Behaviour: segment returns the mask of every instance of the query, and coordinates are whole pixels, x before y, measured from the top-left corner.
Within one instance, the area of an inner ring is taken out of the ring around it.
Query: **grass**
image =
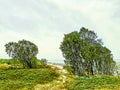
[[[80,77],[74,78],[74,77],[71,73],[71,71],[70,69],[66,67],[63,68],[66,69],[69,71],[70,71],[69,73],[64,73],[63,71],[56,68],[48,65],[48,66],[40,68],[32,69],[22,69],[21,64],[19,61],[11,60],[6,60],[2,59],[4,60],[0,60],[0,90],[34,90],[50,90],[48,89],[55,90],[120,90],[120,79],[119,77],[111,76],[102,75],[100,76],[82,77]],[[18,66],[17,68],[13,68],[9,67],[9,65],[14,66]],[[39,63],[41,62],[37,62]],[[38,64],[40,65],[42,64]]]
[[[12,64],[17,64],[21,63],[17,60],[9,59],[0,59],[0,63],[3,64],[3,63]]]
[[[58,78],[51,82],[46,84],[38,84],[35,86],[35,90],[68,90],[67,87],[72,81],[73,81],[74,77],[73,75],[68,73],[69,72],[65,72],[65,68],[63,71],[63,69],[59,69],[58,67],[58,69],[52,66],[54,71],[55,69],[59,74],[60,76]]]
[[[45,84],[52,81],[58,77],[59,75],[56,71],[49,68],[45,68],[44,66],[44,68],[28,69],[22,69],[22,65],[18,60],[6,59],[1,59],[0,62],[0,90],[32,90],[35,85],[40,84]],[[16,68],[13,67],[15,66]]]
[[[8,68],[23,68],[22,64],[20,62],[19,60],[13,60],[13,59],[0,59],[0,68],[2,68],[3,67],[4,68],[5,64],[6,66],[10,66]],[[6,67],[7,68],[7,67]]]
[[[120,78],[119,77],[111,76],[98,76],[94,77],[81,77],[77,78],[69,85],[68,90],[119,90],[120,88]]]
[[[18,60],[8,59],[0,59],[0,68],[4,68],[5,65],[5,69],[8,68],[15,69],[18,68],[16,69],[20,68],[19,69],[23,68],[23,64]],[[42,64],[40,60],[36,59],[36,68],[46,68],[48,66],[46,64]],[[10,67],[7,67],[8,66]]]
[[[0,70],[0,90],[15,90],[19,89],[26,88],[30,89],[31,88],[35,85],[39,83],[40,84],[44,84],[52,81],[59,76],[58,75],[58,74],[51,70],[47,69],[21,69],[13,70],[7,69],[9,70]]]

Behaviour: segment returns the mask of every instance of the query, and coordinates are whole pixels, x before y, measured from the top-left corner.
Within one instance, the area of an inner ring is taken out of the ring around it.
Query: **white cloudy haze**
[[[120,0],[0,0],[0,58],[8,58],[8,56],[5,52],[5,47],[3,46],[7,43],[11,41],[17,41],[23,39],[29,40],[30,41],[34,43],[38,46],[39,50],[38,58],[47,58],[48,60],[55,61],[60,61],[60,62],[64,59],[60,50],[59,49],[60,43],[62,40],[65,33],[67,33],[71,32],[75,30],[79,31],[80,27],[85,27],[91,30],[94,30],[97,34],[103,41],[105,46],[107,46],[112,52],[115,60],[116,59],[120,59],[120,34]]]

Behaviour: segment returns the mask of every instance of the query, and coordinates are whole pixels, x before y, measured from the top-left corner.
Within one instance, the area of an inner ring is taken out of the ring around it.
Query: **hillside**
[[[23,69],[18,61],[13,62],[12,60],[1,60],[0,63],[0,90],[120,90],[120,77],[118,76],[112,76],[102,75],[86,76],[82,76],[80,77],[73,75],[64,69],[62,65],[57,65],[49,64],[45,67],[42,66],[42,67],[31,69]],[[19,67],[13,67],[14,65]]]

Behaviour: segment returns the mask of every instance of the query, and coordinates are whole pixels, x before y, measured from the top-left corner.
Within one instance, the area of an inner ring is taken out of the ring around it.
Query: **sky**
[[[53,62],[63,62],[64,58],[63,59],[62,53],[59,48],[60,44],[63,40],[64,35],[73,31],[79,31],[81,27],[84,27],[94,31],[98,36],[100,38],[103,40],[105,46],[111,50],[114,57],[114,60],[119,60],[120,58],[120,34],[120,0],[0,0],[0,58],[9,58],[5,51],[5,49],[4,45],[9,42],[13,41],[16,42],[23,39],[28,40],[34,43],[38,46],[39,50],[37,57],[41,59],[42,58],[46,58],[48,61]]]

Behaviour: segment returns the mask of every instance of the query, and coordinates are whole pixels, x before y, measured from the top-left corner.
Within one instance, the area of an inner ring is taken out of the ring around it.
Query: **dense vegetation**
[[[14,60],[6,60],[2,59],[4,60],[0,60],[0,90],[15,90],[20,89],[20,90],[24,89],[27,90],[34,87],[37,84],[44,84],[52,81],[58,77],[60,75],[57,72],[49,68],[47,68],[47,66],[43,68],[44,67],[40,68],[40,67],[36,69],[22,69],[22,67],[20,66],[23,66],[19,64],[22,64],[18,62],[20,61],[15,61],[14,63]],[[19,67],[16,68],[11,66],[15,66],[14,65]]]
[[[33,88],[31,87],[37,84],[42,84],[50,82],[55,79],[58,75],[59,74],[57,74],[51,70],[47,69],[20,69],[16,70],[0,70],[0,90],[14,90],[22,88]]]
[[[69,90],[105,90],[118,90],[120,87],[120,78],[117,76],[113,76],[119,67],[116,67],[116,63],[113,59],[113,55],[112,55],[110,50],[107,47],[103,46],[102,40],[98,38],[96,33],[93,31],[89,30],[85,28],[81,28],[79,32],[75,31],[64,35],[63,42],[61,42],[60,48],[62,52],[65,59],[65,66],[63,66],[63,69],[57,67],[57,66],[53,65],[51,66],[47,64],[47,60],[45,59],[38,60],[36,56],[38,53],[38,47],[33,43],[29,41],[25,40],[21,40],[17,42],[10,42],[5,45],[6,50],[7,54],[13,59],[1,59],[0,62],[0,90],[32,90],[36,88],[39,90]],[[119,75],[118,71],[115,75]]]
[[[101,75],[103,76],[89,77],[80,77],[75,79],[68,88],[70,90],[119,90],[120,88],[120,78],[118,77],[111,76],[107,76]]]
[[[24,68],[35,68],[36,66],[36,56],[38,52],[38,47],[33,43],[29,41],[24,40],[20,40],[20,41],[17,42],[19,43],[15,42],[10,42],[5,45],[7,54],[11,57],[12,57],[12,59],[16,60],[20,60],[20,61],[23,65]]]
[[[114,73],[115,66],[116,64],[114,60],[113,62],[113,55],[112,55],[110,50],[104,46],[103,45],[102,40],[98,38],[95,32],[87,29],[85,28],[81,28],[79,32],[75,31],[64,35],[63,43],[62,41],[60,47],[60,48],[63,54],[63,56],[65,59],[65,64],[70,67],[72,68],[72,72],[77,75],[81,76],[82,75],[92,75],[97,74],[95,73],[102,74],[113,75]]]

